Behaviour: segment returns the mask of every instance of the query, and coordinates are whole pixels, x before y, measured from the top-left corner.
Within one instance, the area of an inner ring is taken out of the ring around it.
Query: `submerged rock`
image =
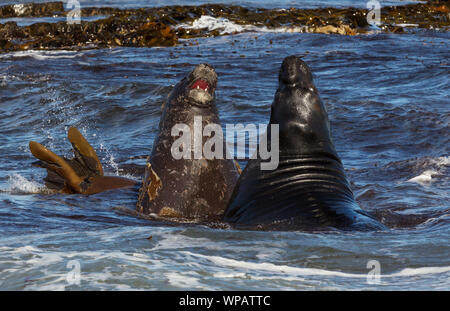
[[[205,15],[214,18],[219,18],[235,24],[244,30],[259,27],[275,28],[284,27],[289,31],[347,35],[354,35],[368,32],[370,28],[367,19],[368,10],[355,8],[281,9],[246,8],[239,6],[228,6],[217,4],[207,4],[199,6],[170,6],[155,8],[123,9],[104,7],[81,8],[81,17],[99,17],[99,19],[71,24],[65,21],[56,23],[41,22],[26,26],[19,26],[14,22],[0,23],[0,51],[12,51],[28,49],[49,49],[96,48],[116,46],[150,47],[155,46],[171,46],[177,44],[179,38],[192,38],[206,36],[216,36],[227,33],[217,28],[195,28],[188,26]],[[405,32],[406,27],[441,29],[448,32],[450,24],[449,1],[430,1],[427,3],[382,7],[380,31],[398,33]],[[64,11],[63,2],[51,2],[47,3],[32,3],[0,6],[0,18],[21,17],[63,17],[68,15],[70,11]]]

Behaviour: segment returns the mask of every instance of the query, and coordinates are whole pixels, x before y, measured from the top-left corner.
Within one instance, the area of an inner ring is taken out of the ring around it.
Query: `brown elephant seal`
[[[268,139],[274,139],[270,134],[271,124],[279,124],[279,166],[273,170],[260,170],[261,158],[251,159],[242,173],[239,179],[224,215],[223,220],[239,228],[283,230],[316,230],[334,228],[345,230],[374,230],[385,229],[385,226],[359,207],[350,188],[342,163],[336,151],[331,138],[327,113],[314,84],[312,75],[306,63],[294,56],[288,56],[282,63],[279,75],[279,85],[271,109],[271,115],[268,130]]]
[[[138,212],[161,218],[196,221],[213,221],[221,218],[231,195],[238,176],[235,164],[229,157],[207,158],[201,155],[197,156],[196,144],[204,147],[208,137],[202,135],[207,125],[220,125],[220,121],[215,103],[215,91],[217,83],[217,75],[214,69],[208,64],[200,64],[176,85],[163,107],[158,134],[153,144],[152,152],[148,160],[142,186],[140,190],[137,206]],[[174,134],[179,134],[178,128],[193,134],[181,148],[174,148],[178,139]],[[188,157],[179,158],[174,152],[179,153],[181,149]],[[223,145],[223,133],[215,133],[215,135],[221,135]],[[194,132],[200,128],[201,133]]]
[[[176,85],[163,106],[158,135],[155,139],[151,155],[148,159],[142,184],[139,193],[136,212],[154,219],[195,222],[218,221],[222,216],[238,177],[237,168],[232,160],[227,156],[212,158],[203,156],[203,147],[212,135],[212,131],[206,136],[202,135],[208,125],[215,125],[216,129],[214,137],[218,137],[223,150],[226,150],[215,101],[215,91],[217,83],[217,74],[209,64],[201,64],[196,67]],[[66,193],[92,194],[107,190],[132,186],[136,184],[133,180],[114,176],[103,176],[102,166],[94,150],[77,129],[71,128],[68,133],[69,139],[73,146],[75,157],[71,159],[60,157],[40,144],[32,141],[29,145],[33,155],[41,160],[37,165],[47,169],[48,174],[45,180],[47,187]],[[177,136],[177,127],[195,133],[176,149]],[[180,158],[176,155],[188,150],[194,150],[194,156]],[[199,156],[196,148],[199,144],[201,149]],[[200,139],[196,130],[200,132]],[[220,146],[214,145],[214,149]]]

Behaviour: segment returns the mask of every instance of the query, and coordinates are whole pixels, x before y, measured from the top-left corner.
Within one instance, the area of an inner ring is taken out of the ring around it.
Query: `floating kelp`
[[[228,32],[216,27],[193,27],[192,24],[205,16],[223,20],[233,24],[241,31],[255,31],[260,30],[273,31],[280,30],[285,31],[351,35],[368,32],[370,28],[366,17],[369,11],[365,9],[349,8],[342,9],[334,8],[306,9],[260,9],[214,4],[207,4],[199,6],[170,6],[155,8],[123,9],[103,7],[98,8],[94,7],[80,9],[81,17],[108,16],[102,19],[87,21],[82,19],[77,23],[59,22],[55,23],[43,22],[25,26],[18,26],[15,22],[11,21],[0,24],[0,51],[11,51],[31,49],[62,49],[107,47],[116,46],[150,47],[155,46],[171,46],[177,44],[179,38],[189,38],[220,35]],[[448,1],[431,1],[427,3],[382,7],[380,14],[380,31],[402,33],[405,27],[426,28],[448,30],[450,23],[450,13]],[[73,11],[65,11],[62,2],[51,2],[47,3],[33,3],[10,5],[0,7],[0,18],[54,17],[73,16]]]

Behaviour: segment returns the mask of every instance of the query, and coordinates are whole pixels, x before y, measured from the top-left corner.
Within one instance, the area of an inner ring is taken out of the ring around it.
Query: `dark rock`
[[[330,34],[353,35],[370,31],[366,18],[367,10],[354,8],[334,8],[273,10],[260,8],[246,8],[239,6],[229,6],[218,4],[205,4],[198,6],[171,6],[151,8],[123,9],[103,7],[97,8],[93,7],[81,9],[81,16],[98,16],[102,18],[94,21],[82,21],[78,24],[70,24],[66,22],[50,23],[38,23],[20,27],[14,22],[0,24],[0,51],[7,51],[29,49],[87,48],[119,46],[147,47],[158,46],[171,46],[177,44],[179,38],[191,38],[207,36],[217,36],[221,34],[218,30],[180,28],[180,24],[194,21],[204,15],[209,15],[218,18],[226,18],[237,24],[263,26],[270,28],[283,27],[298,27],[300,31]],[[417,24],[419,28],[437,28],[448,31],[450,25],[448,1],[431,1],[427,3],[412,4],[401,6],[387,6],[382,8],[381,13],[382,30],[389,32],[400,33],[405,30],[397,24]],[[0,7],[0,18],[19,17],[67,16],[62,2],[50,2],[48,3],[31,3],[16,5],[8,5]]]
[[[0,18],[17,17],[44,17],[48,16],[61,15],[64,11],[64,7],[63,2],[48,2],[46,3],[31,3],[15,4],[3,6],[0,7]]]
[[[11,49],[12,45],[10,41],[5,39],[0,39],[0,50],[2,50],[7,51]]]
[[[352,27],[356,28],[360,27],[361,28],[366,27],[369,25],[367,21],[366,14],[367,13],[354,9],[356,10],[351,10],[345,14],[345,19]]]

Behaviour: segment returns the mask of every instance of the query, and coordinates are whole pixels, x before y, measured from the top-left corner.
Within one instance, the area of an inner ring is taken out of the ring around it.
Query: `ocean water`
[[[31,51],[0,54],[0,290],[320,290],[450,290],[450,99],[450,36],[448,32],[412,29],[406,34],[371,33],[366,35],[346,36],[287,32],[286,28],[270,32],[263,29],[239,29],[242,33],[211,38],[184,40],[174,48],[119,48],[82,51]],[[31,166],[35,160],[28,149],[28,142],[35,139],[59,154],[70,156],[70,144],[66,138],[68,126],[77,126],[97,151],[107,173],[141,180],[146,157],[150,153],[160,117],[160,107],[176,82],[197,64],[207,62],[216,68],[219,78],[216,103],[223,123],[267,123],[277,83],[277,75],[282,59],[289,55],[300,55],[312,69],[316,85],[328,110],[334,141],[360,205],[377,216],[390,229],[382,232],[261,232],[211,228],[193,225],[168,225],[137,218],[122,211],[134,209],[137,198],[136,189],[115,190],[89,196],[52,194],[44,187],[45,170]],[[142,6],[144,1],[110,1],[101,2],[123,7]],[[231,32],[239,27],[226,21],[205,19],[197,23],[221,24]],[[291,2],[282,1],[280,7],[300,6],[318,6],[314,1]],[[350,1],[320,1],[325,6],[351,5]],[[233,3],[250,6],[257,1],[245,0]],[[154,2],[160,5],[176,3],[168,0]],[[272,6],[274,2],[264,1],[259,6]]]

